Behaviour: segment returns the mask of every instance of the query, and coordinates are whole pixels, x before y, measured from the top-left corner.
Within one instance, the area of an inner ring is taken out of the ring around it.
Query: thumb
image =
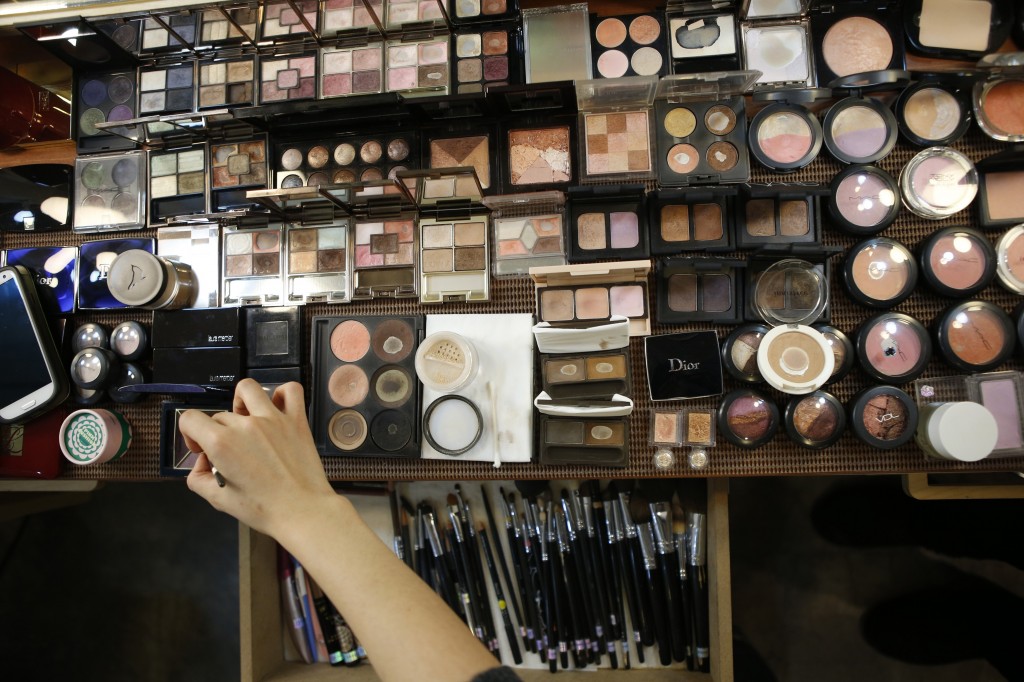
[[[213,498],[220,489],[212,470],[212,467],[206,453],[200,453],[195,465],[187,478],[187,484],[190,489],[204,499],[213,504]]]

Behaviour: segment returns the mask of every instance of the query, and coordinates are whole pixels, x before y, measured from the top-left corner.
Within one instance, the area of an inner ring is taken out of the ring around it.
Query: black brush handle
[[[664,582],[661,575],[662,571],[655,567],[646,570],[646,588],[651,600],[651,612],[653,623],[654,638],[657,644],[660,662],[664,666],[671,665],[672,661],[671,639],[669,631],[669,625],[666,606],[667,596],[664,590]]]
[[[674,555],[658,553],[657,560],[665,599],[664,603],[667,614],[672,659],[677,662],[682,662],[686,660],[687,648],[687,635],[685,623],[681,617],[680,604],[681,598],[678,580],[673,577],[678,575],[678,570],[673,572]]]

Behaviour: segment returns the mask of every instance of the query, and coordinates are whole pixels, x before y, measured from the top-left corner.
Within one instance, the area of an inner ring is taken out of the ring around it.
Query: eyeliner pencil
[[[600,652],[604,643],[601,634],[603,630],[592,603],[584,597],[585,594],[594,595],[596,588],[593,583],[593,574],[587,570],[582,549],[582,539],[577,531],[577,517],[567,490],[563,490],[561,496],[561,517],[565,522],[559,530],[560,537],[564,533],[568,547],[563,563],[567,566],[567,577],[571,582],[569,593],[576,602],[581,624],[589,636],[584,640],[590,662],[600,663]]]
[[[645,607],[640,577],[640,570],[635,559],[622,515],[621,505],[613,501],[610,508],[615,525],[622,571],[622,578],[627,588],[626,594],[631,606],[630,613],[633,624],[638,660],[644,663],[644,647],[653,645],[653,635],[649,629],[645,635],[645,625],[650,619],[645,613]],[[633,527],[634,540],[636,531]]]
[[[463,604],[471,621],[471,629],[477,637],[491,651],[490,643],[484,632],[479,603],[475,596],[475,591],[471,584],[470,563],[459,520],[457,506],[448,505],[448,513],[450,525],[445,531],[452,548],[452,556],[456,571],[457,581],[460,585]],[[449,500],[454,496],[449,495]]]
[[[561,574],[562,584],[567,601],[572,625],[574,650],[578,659],[577,663],[578,667],[585,667],[591,651],[586,611],[578,591],[580,586],[579,575],[569,540],[569,531],[563,510],[559,509],[553,509],[555,530],[562,569]]]
[[[461,486],[456,483],[454,495],[448,495],[449,506],[455,500],[461,524],[463,539],[468,557],[467,570],[470,581],[469,587],[478,605],[488,648],[495,652],[499,651],[497,633],[487,593],[483,567],[477,542],[475,525],[470,508],[461,495]]]
[[[537,648],[539,652],[547,647],[551,625],[550,618],[543,625],[543,633],[541,628],[542,605],[547,606],[551,597],[549,591],[549,583],[542,570],[540,548],[544,533],[537,515],[535,505],[523,499],[522,532],[523,543],[522,547],[525,556],[524,571],[529,571],[532,577],[531,584],[541,586],[533,589],[530,597],[536,625]],[[549,615],[543,611],[544,616]],[[514,495],[509,497],[514,500]],[[549,644],[554,645],[554,640]]]
[[[496,523],[485,487],[481,484],[481,493],[486,515],[494,538],[493,542],[495,558],[505,582],[507,595],[506,599],[512,606],[516,621],[519,625],[519,632],[528,650],[529,647],[526,625],[516,597],[517,586],[513,581],[508,566],[508,562],[500,540],[498,527]],[[508,529],[508,520],[506,516],[506,532]],[[482,529],[478,534],[483,538]]]
[[[478,533],[497,602],[504,624],[506,635],[513,659],[516,664],[520,664],[523,660],[518,643],[514,626],[507,608],[507,603],[501,585],[499,577],[492,554],[492,550],[485,529],[481,523]]]
[[[538,643],[539,635],[538,628],[539,622],[536,616],[533,596],[534,586],[530,575],[518,518],[513,500],[508,499],[503,488],[499,486],[499,492],[505,519],[506,538],[513,569],[525,618],[519,620],[523,634],[525,649],[543,655]]]

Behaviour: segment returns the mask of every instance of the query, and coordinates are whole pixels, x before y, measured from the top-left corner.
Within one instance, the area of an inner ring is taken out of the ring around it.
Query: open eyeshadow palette
[[[449,0],[448,5],[448,14],[455,24],[470,23],[481,21],[490,21],[516,15],[519,9],[517,0]]]
[[[324,99],[382,92],[383,83],[383,46],[378,43],[352,47],[325,48],[321,52],[320,83],[320,97]]]
[[[347,212],[352,216],[350,226],[353,236],[350,240],[353,245],[352,264],[353,300],[380,298],[415,298],[419,292],[419,239],[416,221],[417,213],[415,204],[405,185],[397,180],[383,180],[363,183],[355,187],[347,204]]]
[[[650,259],[611,263],[570,265],[530,268],[530,275],[536,285],[538,319],[556,326],[560,324],[575,325],[606,321],[615,316],[628,317],[630,337],[649,335],[651,328],[647,280],[651,267]]]
[[[812,85],[815,79],[814,56],[811,47],[811,32],[807,15],[808,0],[794,0],[780,3],[751,3],[740,25],[744,69],[761,72],[754,87],[800,87]]]
[[[257,26],[259,11],[257,6],[244,5],[237,7],[220,7],[216,9],[202,11],[200,15],[200,34],[196,45],[203,46],[223,46],[234,45],[246,42],[254,42],[257,34]]]
[[[182,414],[188,410],[197,410],[209,416],[231,410],[231,405],[217,406],[196,405],[189,403],[163,402],[160,407],[161,424],[160,461],[160,476],[187,477],[198,461],[199,453],[190,449],[179,429],[178,422]]]
[[[334,184],[346,184],[379,181],[385,178],[393,178],[401,171],[420,167],[418,134],[407,131],[387,133],[354,135],[314,140],[279,143],[275,145],[276,175],[276,186],[281,189]]]
[[[267,2],[264,6],[261,27],[261,39],[271,39],[309,34],[311,29],[316,30],[318,23],[318,0],[296,0],[292,2]]]
[[[140,54],[152,54],[185,50],[196,44],[198,15],[188,12],[161,16],[159,21],[155,18],[148,18],[141,21],[141,47]]]
[[[143,116],[188,112],[195,110],[195,64],[190,62],[168,66],[139,68],[139,102],[138,115]]]
[[[145,152],[123,152],[78,157],[75,162],[75,180],[73,226],[74,232],[92,232],[104,230],[126,230],[143,228],[146,223],[146,176],[147,165]]]
[[[540,359],[543,390],[553,399],[585,399],[609,398],[616,394],[630,395],[630,375],[628,350],[617,350],[609,352],[580,355],[564,354],[552,355],[542,354]]]
[[[323,38],[332,38],[339,34],[350,30],[369,27],[375,28],[373,16],[379,17],[383,15],[383,0],[370,0],[370,2],[362,2],[358,0],[326,0],[322,3],[320,33]],[[367,3],[372,8],[372,12],[366,8]]]
[[[445,11],[442,0],[387,0],[384,4],[384,15],[385,27],[391,29],[412,23],[436,22],[444,23]]]
[[[254,56],[241,59],[204,61],[198,63],[198,108],[203,109],[233,106],[250,106],[255,104],[255,84],[256,62]]]
[[[521,31],[515,22],[461,29],[454,36],[454,59],[452,63],[452,81],[458,94],[483,92],[486,86],[506,85],[521,80]]]
[[[425,134],[429,140],[425,153],[427,154],[426,165],[430,168],[470,167],[474,169],[482,190],[486,191],[496,184],[496,147],[493,142],[493,134],[490,127],[480,127],[473,126],[467,129],[459,126],[458,130],[447,129],[429,132]]]
[[[587,419],[557,418],[541,415],[539,420],[540,438],[539,463],[546,465],[576,464],[593,466],[625,467],[629,457],[629,423],[627,419]]]
[[[153,151],[149,153],[149,202],[148,225],[152,226],[165,223],[179,216],[208,213],[207,190],[207,144],[195,144],[188,148],[171,151]]]
[[[78,151],[85,153],[109,151],[134,147],[135,141],[127,129],[119,127],[115,130],[99,130],[95,125],[133,119],[136,117],[137,83],[136,71],[132,70],[80,75],[77,79],[75,90],[77,96],[72,99],[74,128]]]
[[[283,297],[283,228],[279,225],[258,229],[241,229],[226,227],[222,230],[222,302],[223,306],[242,305],[279,305]]]
[[[250,141],[210,144],[211,186],[210,204],[213,212],[219,212],[243,209],[253,206],[253,202],[246,198],[246,192],[255,189],[266,189],[270,172],[267,151],[267,138],[264,136]]]
[[[311,52],[278,57],[261,57],[259,61],[259,100],[260,104],[311,99],[315,98],[317,93],[317,53]]]
[[[506,130],[503,138],[504,152],[501,157],[509,159],[504,179],[505,189],[510,192],[567,187],[576,178],[574,156],[575,125],[566,123],[536,127],[513,127]]]
[[[286,293],[288,303],[320,302],[333,303],[349,302],[351,296],[349,272],[348,220],[340,219],[329,225],[310,227],[290,226],[287,231],[287,261]]]
[[[743,302],[744,286],[741,269],[745,262],[737,259],[698,258],[670,258],[658,261],[657,274],[657,321],[662,324],[693,322],[711,322],[723,324],[736,324],[743,320],[744,311]]]
[[[664,18],[659,14],[641,14],[611,17],[600,17],[592,14],[590,18],[591,38],[591,53],[594,60],[595,76],[603,78],[616,78],[624,76],[664,76],[669,69],[666,57],[667,35],[664,24]]]
[[[440,95],[449,93],[449,37],[445,35],[414,41],[390,40],[385,42],[385,92],[401,92],[404,96],[427,95]]]
[[[565,264],[565,194],[555,191],[513,195],[503,195],[485,198],[483,203],[491,209],[494,242],[493,267],[494,275],[527,274],[531,267],[556,266]]]
[[[685,251],[728,251],[733,243],[735,197],[738,190],[734,187],[722,186],[718,187],[697,187],[682,189],[663,189],[652,192],[648,199],[648,223],[650,227],[650,250],[653,255],[673,255]]]
[[[593,182],[615,180],[642,180],[652,178],[656,172],[651,132],[651,106],[659,80],[653,76],[634,76],[625,78],[597,79],[576,82],[576,91],[580,132],[579,143],[583,182]]]
[[[590,262],[610,258],[623,259],[649,257],[647,218],[644,186],[639,184],[569,188],[570,220],[569,262]]]
[[[736,17],[730,12],[716,11],[711,2],[701,4],[695,9],[686,7],[686,3],[682,3],[681,11],[672,7],[675,3],[671,3],[667,12],[669,53],[673,63],[672,73],[689,73],[710,71],[735,70],[739,65],[739,54]]]
[[[420,430],[419,421],[421,389],[415,370],[415,352],[424,335],[424,320],[422,316],[404,317],[314,317],[312,324],[312,347],[313,383],[309,413],[310,424],[318,452],[324,456],[381,456],[418,458],[420,453]]]

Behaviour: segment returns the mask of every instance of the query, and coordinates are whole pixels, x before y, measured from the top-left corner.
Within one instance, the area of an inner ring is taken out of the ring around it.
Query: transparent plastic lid
[[[818,319],[828,303],[828,284],[823,273],[812,263],[799,259],[784,259],[772,264],[761,273],[754,287],[754,309],[771,326],[791,324],[809,324]]]

